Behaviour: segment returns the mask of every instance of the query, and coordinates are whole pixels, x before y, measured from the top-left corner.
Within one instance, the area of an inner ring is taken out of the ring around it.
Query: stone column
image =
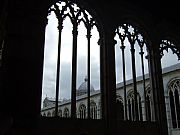
[[[103,118],[105,119],[107,128],[107,134],[111,134],[116,133],[116,86],[115,67],[115,54],[114,50],[115,50],[114,46],[116,43],[116,41],[114,39],[114,35],[113,31],[115,30],[109,28],[105,30],[104,37],[104,44],[101,44],[101,65],[103,68],[101,71],[101,76],[103,80],[102,87],[103,88],[102,95],[102,100],[104,104],[101,105],[103,105],[102,108]]]
[[[12,115],[14,117],[37,117],[40,115],[41,101],[42,83],[43,67],[44,47],[45,33],[45,29],[47,21],[47,14],[46,9],[37,8],[30,6],[32,8],[23,7],[17,3],[9,7],[7,27],[7,32],[6,37],[4,43],[3,60],[2,65],[2,78],[1,100],[0,104],[4,113]]]
[[[161,60],[160,53],[158,47],[158,43],[156,48],[154,45],[154,48],[151,49],[149,55],[149,65],[151,86],[153,95],[154,113],[154,120],[158,122],[160,131],[159,129],[161,135],[168,135],[167,120],[166,113],[165,100],[164,93],[163,82],[162,75]]]

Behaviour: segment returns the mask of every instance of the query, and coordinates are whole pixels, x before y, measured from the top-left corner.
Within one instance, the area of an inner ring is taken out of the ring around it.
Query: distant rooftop
[[[180,68],[180,63],[179,63],[172,65],[168,67],[163,68],[162,71],[163,74],[177,70],[179,70]]]
[[[180,63],[179,63],[172,65],[168,67],[166,67],[162,69],[162,74],[166,74],[173,71],[180,70]],[[117,88],[123,87],[123,82],[118,83],[116,84],[116,88]],[[143,77],[141,76],[139,76],[136,78],[137,82],[138,82],[143,80]],[[131,80],[127,80],[126,82],[127,86],[128,84],[132,84],[133,83],[133,79],[129,79]],[[149,74],[145,74],[145,79],[148,79],[149,78]]]

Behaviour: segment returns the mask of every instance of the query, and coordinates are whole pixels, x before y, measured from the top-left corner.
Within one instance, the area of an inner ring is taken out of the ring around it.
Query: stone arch
[[[144,99],[146,99],[145,103],[145,107],[147,108],[145,108],[146,114],[146,118],[148,121],[152,121],[153,119],[153,99],[152,90],[150,86],[150,85],[149,83],[146,87],[146,91],[145,89],[146,93],[146,96],[145,94],[146,98]]]
[[[45,114],[44,112],[42,116],[46,116],[46,112]]]
[[[180,76],[175,76],[177,77],[174,77],[170,79],[169,80],[167,84],[166,83],[165,92],[168,96],[169,91],[170,91],[169,87],[174,81],[179,80],[180,80]]]
[[[55,114],[55,110],[52,111],[52,115],[54,118]]]
[[[176,46],[178,45],[174,43],[178,43],[174,40],[173,41],[173,36],[172,38],[168,37],[166,39],[166,37],[160,41],[159,48],[160,54],[162,58],[164,54],[163,50],[164,51],[168,52],[168,49],[170,49],[174,55],[175,54],[177,57],[179,61],[180,59],[180,47]]]
[[[79,27],[80,23],[83,23],[87,31],[86,35],[87,39],[88,49],[89,50],[90,42],[90,37],[94,35],[91,35],[91,33],[92,27],[96,26],[99,35],[99,39],[103,37],[102,31],[102,25],[96,14],[94,10],[89,7],[89,5],[85,6],[83,0],[82,2],[67,0],[58,0],[60,1],[56,1],[49,4],[48,9],[48,14],[47,16],[51,14],[52,11],[55,14],[56,18],[58,21],[58,29],[59,35],[61,35],[61,31],[63,28],[63,21],[67,18],[69,19],[73,28],[72,29],[73,35],[70,36],[74,37],[72,39],[73,41],[71,45],[73,46],[71,51],[72,51],[73,58],[71,60],[71,64],[75,67],[78,65],[77,60],[77,43],[78,29],[78,25]],[[72,86],[71,92],[73,93],[73,91],[72,89],[76,89],[76,74],[77,68],[73,68],[71,69],[73,70],[71,73],[72,77],[71,79],[75,81],[72,81]],[[71,94],[74,96],[71,99],[71,104],[73,104],[73,106],[71,109],[71,115],[73,118],[76,114],[75,104],[76,100],[76,94]],[[56,65],[57,70],[60,70],[61,67],[59,66],[61,62],[60,57],[61,52],[60,49],[57,49],[57,56],[58,54],[57,61],[58,61]],[[57,75],[56,76],[58,79],[56,79],[56,88],[55,89],[56,93],[59,93],[59,86],[60,81],[57,81],[60,78],[58,74],[60,74],[60,72],[56,71]],[[58,48],[61,48],[61,36],[59,36],[58,39]],[[64,5],[59,6],[61,2],[66,4]],[[88,50],[87,57],[88,56],[90,55],[90,54]],[[57,101],[55,106],[59,105],[58,104]],[[56,102],[58,99],[58,97],[56,97]],[[88,71],[86,72],[90,72],[89,68]],[[70,13],[65,13],[65,12],[69,12]],[[90,61],[89,59],[86,61]],[[87,62],[88,64],[91,62]],[[90,12],[88,11],[93,10]],[[85,8],[88,7],[88,9]],[[91,67],[89,66],[88,66],[86,67]],[[59,96],[59,94],[56,95]],[[100,71],[100,66],[99,69]]]
[[[129,90],[127,96],[127,101],[128,115],[128,119],[133,121],[140,121],[139,120],[142,121],[142,108],[141,101],[141,97],[138,91],[137,93],[137,113],[136,111],[135,109],[136,105],[135,107],[134,91],[133,90]],[[137,120],[136,117],[136,112],[139,116],[139,119]]]
[[[170,123],[172,124],[170,124],[172,128],[180,128],[180,114],[179,116],[180,112],[180,77],[175,77],[173,78],[168,82],[167,87],[167,93],[169,101],[169,106],[171,118],[171,122]]]
[[[91,100],[90,107],[90,117],[93,119],[97,119],[97,105],[95,101],[93,100]]]
[[[173,41],[175,45],[176,44],[179,48],[180,46],[180,40],[178,35],[180,35],[180,31],[178,27],[172,24],[172,22],[164,20],[161,20],[155,27],[157,34],[157,38],[160,42],[162,39],[168,39]]]
[[[152,45],[151,42],[151,33],[149,33],[149,28],[146,23],[147,22],[142,21],[143,19],[139,17],[136,16],[136,17],[133,15],[123,15],[123,17],[119,23],[117,25],[116,23],[115,29],[124,24],[128,24],[132,26],[134,28],[138,30],[138,34],[139,33],[142,35],[146,42],[146,46],[148,49],[148,51],[151,50]]]
[[[86,108],[85,104],[81,103],[79,106],[79,118],[84,119],[86,118]]]
[[[95,20],[97,22],[96,26],[99,33],[100,39],[102,38],[103,40],[104,36],[104,32],[102,22],[99,17],[98,13],[98,9],[94,8],[96,7],[91,7],[89,3],[87,1],[81,0],[77,0],[79,1],[72,1],[73,3],[78,5],[78,7],[79,7],[86,10]],[[56,0],[48,2],[46,9],[47,7],[47,17],[49,13],[48,9],[49,10],[51,7],[51,6],[59,2],[60,1],[66,1],[64,0]],[[67,0],[70,1],[72,0]],[[102,43],[101,45],[103,45]]]
[[[66,107],[64,108],[63,117],[68,118],[70,114],[69,113],[69,109]]]
[[[49,110],[47,113],[47,117],[51,117],[51,114]]]
[[[62,110],[60,108],[58,111],[58,116],[61,117],[62,117]]]

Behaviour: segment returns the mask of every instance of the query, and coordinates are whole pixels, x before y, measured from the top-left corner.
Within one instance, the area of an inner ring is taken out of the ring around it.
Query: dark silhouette
[[[26,135],[58,135],[62,134],[71,135],[73,134],[78,135],[115,135],[119,134],[130,135],[168,135],[165,106],[160,57],[164,48],[159,49],[159,45],[162,39],[170,39],[177,45],[173,48],[175,53],[180,60],[180,29],[179,2],[174,0],[158,2],[157,0],[140,0],[136,1],[130,0],[113,0],[109,1],[97,0],[72,0],[84,9],[88,11],[97,22],[100,38],[99,43],[101,51],[100,58],[101,71],[102,115],[102,119],[98,120],[86,119],[84,120],[76,119],[73,113],[71,118],[60,118],[56,117],[50,118],[40,116],[42,87],[43,62],[44,52],[45,29],[48,22],[47,18],[49,8],[59,0],[0,0],[0,50],[2,50],[0,61],[0,112],[3,119],[0,123],[1,134]],[[149,45],[149,56],[148,54],[151,83],[153,93],[155,118],[155,122],[147,121],[128,121],[116,120],[122,118],[122,116],[117,116],[116,110],[115,75],[114,46],[116,42],[114,40],[114,31],[120,24],[128,23],[140,29],[146,38]],[[72,109],[75,114],[76,104],[73,104]],[[74,92],[74,102],[76,97]],[[75,69],[72,74],[75,74]],[[75,78],[76,81],[76,76],[72,76]]]

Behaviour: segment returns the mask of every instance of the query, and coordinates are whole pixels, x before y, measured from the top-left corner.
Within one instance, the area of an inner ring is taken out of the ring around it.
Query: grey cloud
[[[178,58],[176,54],[173,54],[171,50],[170,51],[170,48],[168,52],[164,51],[164,54],[161,60],[162,66],[164,68],[177,63],[180,63],[180,61],[178,61]]]

